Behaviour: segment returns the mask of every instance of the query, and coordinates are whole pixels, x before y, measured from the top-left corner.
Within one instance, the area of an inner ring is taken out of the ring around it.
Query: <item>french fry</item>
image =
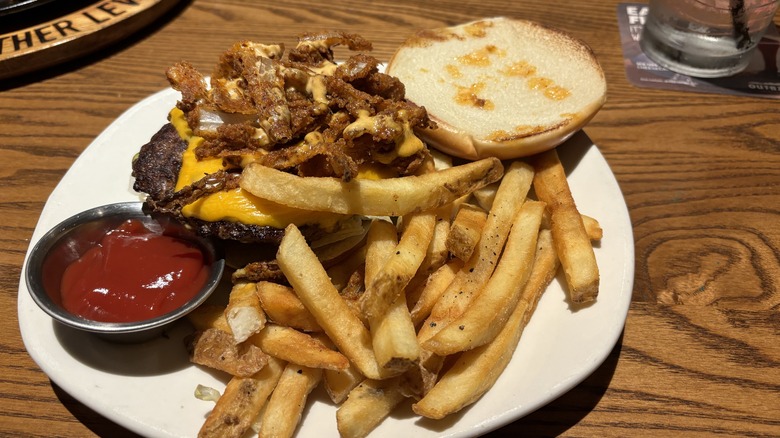
[[[447,262],[449,258],[449,252],[446,246],[446,241],[450,228],[450,221],[442,217],[441,212],[437,212],[437,220],[434,229],[433,236],[425,257],[414,277],[410,281],[406,288],[407,302],[410,307],[414,306],[420,298],[425,283],[427,283],[429,276]]]
[[[261,411],[277,383],[285,367],[284,361],[271,357],[264,368],[250,377],[233,377],[228,383],[224,391],[207,417],[198,434],[199,438],[239,438],[243,436]]]
[[[437,217],[437,221],[434,230],[434,234],[425,259],[421,266],[423,275],[429,274],[447,262],[449,256],[446,246],[446,238],[449,234],[451,226],[448,219],[441,217]]]
[[[365,377],[353,366],[343,370],[324,370],[324,374],[323,378],[325,385],[326,392],[335,404],[341,404],[347,397],[350,391],[362,381]]]
[[[349,367],[349,360],[341,353],[329,348],[319,340],[307,334],[288,327],[273,324],[269,324],[257,334],[250,337],[248,341],[270,355],[291,363],[312,368],[319,368],[337,370],[343,370]]]
[[[530,165],[516,160],[510,166],[503,178],[497,192],[496,197],[485,224],[482,239],[469,260],[458,273],[446,290],[433,307],[430,315],[418,333],[418,338],[422,344],[450,322],[462,314],[478,291],[482,288],[492,274],[509,232],[511,222],[522,204],[530,188],[533,177],[533,170]]]
[[[293,436],[300,420],[309,394],[320,381],[322,377],[322,369],[304,367],[294,364],[287,364],[263,412],[258,436],[262,438],[284,438]]]
[[[397,246],[392,254],[388,258],[382,269],[366,287],[361,302],[363,312],[369,319],[382,316],[393,303],[415,274],[424,258],[432,238],[437,216],[433,212],[415,214],[410,217]]]
[[[582,215],[582,218],[586,233],[591,241],[598,241],[602,239],[603,235],[603,230],[599,223],[596,219],[586,215]]]
[[[480,239],[482,230],[486,221],[487,213],[485,210],[470,204],[463,204],[459,209],[451,225],[445,244],[448,251],[461,260],[466,261],[469,259]]]
[[[458,272],[463,266],[463,262],[458,259],[454,259],[439,268],[427,277],[427,281],[422,285],[418,286],[420,292],[412,291],[408,292],[418,297],[410,313],[414,326],[417,327],[427,318],[436,302],[453,280]]]
[[[331,282],[325,270],[308,245],[305,239],[295,225],[289,225],[281,242],[277,254],[277,262],[301,301],[312,314],[317,322],[342,353],[368,378],[381,379],[386,373],[378,367],[374,353],[369,332],[358,317],[350,309]]]
[[[340,262],[326,269],[328,275],[331,280],[331,282],[339,292],[346,287],[352,275],[365,263],[366,251],[365,245],[364,244],[348,255],[348,257]]]
[[[492,208],[492,204],[494,200],[499,184],[500,183],[496,182],[483,187],[473,192],[473,196],[479,206],[488,211]]]
[[[200,331],[204,331],[208,329],[217,329],[229,334],[232,336],[231,329],[227,322],[224,312],[224,307],[222,306],[210,304],[204,304],[194,310],[187,315],[187,319],[192,323],[196,330]]]
[[[491,341],[499,332],[516,306],[529,275],[534,260],[537,238],[545,207],[544,203],[536,201],[526,201],[515,218],[504,250],[497,267],[487,284],[461,316],[457,318],[423,344],[424,348],[442,356],[449,355],[474,348]]]
[[[446,358],[435,354],[427,350],[421,348],[420,360],[418,361],[417,366],[410,369],[399,377],[400,391],[407,397],[419,400],[432,389],[438,380],[441,371],[444,365]]]
[[[452,202],[460,197],[501,178],[504,169],[499,159],[487,158],[451,168],[421,175],[376,180],[354,179],[348,182],[335,178],[301,177],[255,163],[244,168],[240,180],[241,187],[256,196],[290,207],[313,211],[380,216],[401,216],[413,213],[427,211]]]
[[[340,221],[338,229],[333,232],[318,237],[310,242],[310,246],[320,260],[324,263],[331,261],[339,257],[358,245],[365,237],[370,221],[360,216],[356,215],[349,219]]]
[[[339,292],[344,301],[356,317],[368,328],[368,321],[365,314],[362,313],[360,299],[364,293],[365,285],[364,287],[365,282],[364,278],[365,274],[365,263],[356,269],[349,278],[347,282]]]
[[[342,438],[361,438],[366,436],[402,402],[405,398],[399,389],[399,384],[395,378],[385,380],[367,380],[362,382],[350,392],[348,398],[338,409],[336,415],[338,431]]]
[[[364,280],[367,284],[373,282],[392,252],[398,244],[398,236],[396,228],[394,224],[386,220],[378,219],[371,222],[367,235],[365,261],[365,271]]]
[[[420,349],[415,330],[407,304],[405,294],[401,293],[383,316],[369,318],[370,327],[372,335],[372,344],[379,367],[393,371],[402,372],[412,367],[419,357]]]
[[[592,217],[583,214],[581,216],[586,233],[591,242],[597,242],[603,238],[603,230],[598,220]],[[549,210],[547,210],[542,223],[545,228],[551,228],[551,223]]]
[[[375,356],[380,367],[399,372],[409,368],[419,356],[419,346],[417,342],[416,333],[410,317],[404,294],[399,292],[387,311],[380,315],[367,317],[369,324]],[[377,220],[372,223],[367,236],[367,249],[365,271],[365,280],[367,284],[373,283],[386,266],[386,262],[397,248],[397,232],[395,227],[391,222]]]
[[[197,332],[187,340],[187,347],[191,362],[226,372],[234,376],[247,377],[255,373],[264,367],[268,360],[268,356],[259,348],[253,345],[236,344],[233,337],[230,333],[214,328]]]
[[[293,328],[306,332],[319,332],[323,330],[290,287],[269,282],[259,282],[257,285],[257,293],[261,306],[270,320],[279,325],[287,326]]]
[[[352,236],[343,240],[316,249],[316,253],[319,259],[325,264],[338,259],[345,254],[349,253],[354,248],[359,247],[361,243],[364,239],[366,235],[360,235],[356,236]]]
[[[453,167],[453,158],[449,155],[439,151],[435,149],[430,149],[429,152],[430,152],[434,167],[435,170],[441,170]]]
[[[594,301],[598,295],[599,285],[599,272],[593,248],[584,226],[582,218],[572,197],[566,176],[556,151],[553,149],[535,156],[534,163],[535,172],[534,181],[534,188],[538,198],[547,203],[550,214],[551,229],[557,252],[563,268],[571,301],[575,303],[584,303]]]
[[[238,283],[233,286],[230,292],[229,299],[225,312],[226,320],[237,343],[243,342],[250,336],[260,331],[266,323],[266,316],[261,307],[259,299],[256,293],[257,289],[256,283]]]
[[[349,367],[343,370],[323,370],[323,381],[326,392],[334,404],[340,404],[346,399],[350,391],[366,378],[364,377],[355,366],[350,363]],[[335,345],[325,334],[320,334],[316,337],[329,347],[335,349]]]
[[[461,354],[456,361],[426,395],[413,405],[413,411],[419,415],[435,419],[439,419],[456,412],[478,400],[496,381],[505,368],[512,356],[523,331],[535,308],[539,299],[558,269],[558,261],[552,241],[551,234],[546,230],[542,230],[539,235],[537,252],[531,274],[520,298],[509,319],[500,332],[491,342]]]

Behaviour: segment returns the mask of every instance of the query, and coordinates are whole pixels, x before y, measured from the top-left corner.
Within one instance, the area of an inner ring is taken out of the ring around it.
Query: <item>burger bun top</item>
[[[556,147],[585,125],[601,108],[606,98],[606,83],[603,71],[590,48],[582,42],[563,32],[526,20],[497,17],[446,28],[422,31],[405,41],[398,49],[387,66],[387,72],[405,83],[407,99],[425,108],[438,127],[420,133],[432,146],[451,155],[468,159],[478,159],[490,156],[506,159],[528,156]]]

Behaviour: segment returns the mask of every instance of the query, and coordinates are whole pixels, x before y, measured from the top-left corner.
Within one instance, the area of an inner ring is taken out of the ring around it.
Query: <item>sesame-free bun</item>
[[[388,64],[387,72],[405,83],[407,99],[424,107],[439,127],[419,133],[434,147],[454,156],[470,159],[477,159],[490,156],[507,159],[531,155],[557,146],[586,124],[604,104],[606,97],[606,84],[603,72],[590,48],[580,41],[560,31],[530,21],[497,17],[450,27],[419,32],[401,45]]]

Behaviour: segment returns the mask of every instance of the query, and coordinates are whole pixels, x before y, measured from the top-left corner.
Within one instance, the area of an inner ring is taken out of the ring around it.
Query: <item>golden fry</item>
[[[449,234],[450,226],[449,220],[442,218],[438,212],[432,239],[424,259],[415,275],[410,281],[406,288],[407,302],[410,307],[414,306],[420,298],[424,286],[431,274],[447,262],[449,258],[449,252],[446,246],[446,239]]]
[[[299,422],[309,394],[317,385],[322,378],[322,369],[304,367],[294,364],[287,364],[266,406],[262,416],[258,436],[262,438],[285,438],[293,436]]]
[[[418,327],[429,315],[436,302],[444,292],[454,279],[457,273],[463,267],[463,262],[458,259],[453,259],[438,269],[427,277],[427,281],[419,287],[420,292],[411,291],[409,292],[418,297],[410,313],[414,326]]]
[[[261,307],[259,299],[256,293],[257,289],[256,283],[237,283],[232,288],[229,297],[229,302],[225,310],[226,320],[237,343],[243,342],[250,336],[260,331],[266,323],[266,316]]]
[[[535,156],[534,165],[536,172],[534,179],[534,188],[539,199],[547,203],[549,209],[552,234],[565,276],[571,301],[575,303],[583,303],[595,300],[599,289],[599,272],[593,248],[584,226],[582,218],[572,197],[566,176],[556,151],[554,149]]]
[[[188,339],[187,346],[191,362],[226,372],[234,376],[247,377],[255,373],[264,367],[268,360],[268,356],[259,348],[253,345],[236,344],[233,337],[230,333],[217,329],[207,329],[196,333]]]
[[[330,267],[326,270],[331,282],[338,291],[342,291],[348,284],[351,276],[365,263],[366,251],[366,246],[363,245],[352,252],[343,260],[341,262]]]
[[[253,376],[244,378],[234,377],[228,382],[224,392],[217,401],[215,406],[206,419],[199,432],[199,438],[238,438],[243,437],[261,411],[277,383],[285,366],[284,362],[275,358],[271,357],[265,367]]]
[[[419,354],[419,347],[403,293],[398,293],[396,299],[384,314],[372,317],[367,317],[372,338],[372,344],[379,367],[395,371],[401,371],[411,366]],[[365,271],[365,284],[370,284],[381,274],[383,269],[397,247],[398,240],[396,228],[391,222],[376,220],[372,224],[367,237],[367,249]]]
[[[415,274],[424,258],[432,238],[437,216],[433,212],[413,214],[409,220],[394,251],[390,254],[382,269],[366,287],[366,291],[361,299],[363,313],[369,318],[382,316],[393,303]]]
[[[401,372],[412,367],[419,357],[420,349],[415,329],[407,304],[405,294],[400,293],[384,315],[377,317],[370,317],[369,320],[373,347],[377,361],[380,367],[397,372]]]
[[[288,225],[278,250],[277,259],[279,265],[301,301],[312,314],[318,323],[338,348],[366,377],[381,379],[385,374],[378,366],[374,353],[369,332],[360,320],[350,309],[331,282],[325,270],[308,245],[305,239],[295,225]]]
[[[373,282],[377,275],[381,270],[392,252],[398,244],[398,235],[395,225],[388,221],[379,219],[372,221],[367,235],[365,261],[365,271],[364,280],[367,284]]]
[[[459,209],[451,225],[450,231],[447,237],[445,244],[449,252],[456,257],[464,261],[468,260],[479,242],[487,216],[487,212],[480,208],[470,204],[463,204]]]
[[[385,314],[377,317],[366,318],[370,327],[373,348],[380,367],[395,370],[406,368],[409,362],[415,360],[419,350],[416,339],[416,334],[410,320],[403,295],[399,293],[398,297]],[[369,285],[380,273],[398,244],[398,237],[396,227],[390,222],[383,220],[375,220],[371,225],[368,233],[366,245],[367,249],[364,282]]]
[[[522,333],[536,306],[540,297],[557,271],[558,262],[550,233],[542,229],[538,239],[538,248],[530,277],[516,306],[506,324],[500,332],[491,342],[463,353],[434,386],[423,398],[413,405],[414,412],[427,418],[439,419],[456,412],[478,400],[496,381],[505,368],[512,356]]]
[[[599,223],[596,219],[586,215],[582,215],[582,218],[586,233],[591,241],[598,241],[602,239],[603,235],[603,230]]]
[[[454,319],[462,314],[478,291],[482,289],[492,273],[510,230],[511,222],[522,204],[530,188],[534,170],[530,166],[520,161],[515,161],[510,166],[500,184],[493,205],[485,224],[482,239],[469,260],[458,273],[442,296],[435,304],[428,319],[418,334],[419,341],[424,342]]]
[[[363,179],[354,179],[348,182],[335,178],[301,177],[255,163],[244,168],[240,181],[241,187],[256,196],[290,207],[313,211],[380,216],[399,216],[431,210],[451,202],[460,197],[501,178],[504,169],[499,159],[488,158],[447,169],[416,176],[375,180]]]
[[[204,304],[194,310],[187,315],[187,319],[192,323],[196,330],[200,331],[204,331],[208,329],[218,329],[231,335],[232,336],[231,329],[227,322],[224,312],[224,307],[210,304]]]
[[[269,282],[259,282],[257,285],[257,293],[260,303],[268,318],[276,324],[291,327],[306,332],[320,332],[322,329],[294,292],[290,287]]]
[[[350,391],[360,383],[365,377],[353,366],[343,370],[324,370],[324,375],[325,389],[334,404],[341,404],[347,397]]]
[[[360,438],[364,437],[377,427],[382,420],[389,416],[393,409],[405,399],[399,388],[399,384],[396,379],[380,380],[365,380],[351,391],[347,399],[339,408],[336,415],[338,428],[340,436],[344,438]]]
[[[341,353],[331,349],[314,337],[289,327],[280,326],[275,324],[269,324],[262,330],[249,338],[249,342],[260,348],[263,352],[288,362],[308,367],[338,370],[349,368],[349,360]]]
[[[429,274],[447,262],[449,255],[446,245],[446,241],[451,225],[449,221],[441,217],[437,217],[437,221],[434,230],[434,234],[425,259],[421,266],[423,275]]]
[[[484,288],[476,297],[462,315],[454,320],[425,343],[422,347],[439,355],[444,356],[471,349],[489,342],[497,335],[516,306],[531,270],[535,255],[537,238],[545,207],[544,203],[536,201],[527,201],[521,208],[514,220],[506,245],[496,269]]]

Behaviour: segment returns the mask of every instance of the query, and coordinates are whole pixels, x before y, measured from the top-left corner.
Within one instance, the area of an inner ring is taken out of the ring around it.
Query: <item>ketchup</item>
[[[196,245],[185,240],[151,231],[140,220],[129,219],[105,235],[97,245],[91,248],[66,268],[61,281],[61,294],[63,307],[70,312],[91,320],[107,322],[135,322],[161,316],[178,308],[194,297],[207,281],[208,271],[204,254]]]

